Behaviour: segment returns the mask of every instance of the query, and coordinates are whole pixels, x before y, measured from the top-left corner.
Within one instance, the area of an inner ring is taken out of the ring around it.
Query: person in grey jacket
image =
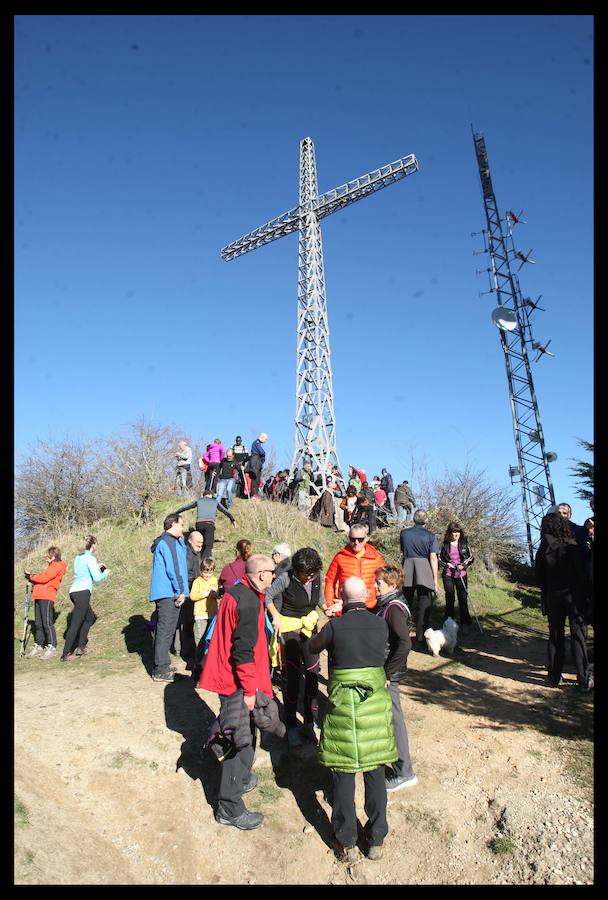
[[[218,510],[229,519],[233,527],[236,527],[236,521],[222,501],[214,498],[212,492],[206,490],[203,495],[196,500],[176,510],[174,514],[179,514],[196,508],[196,516],[195,529],[202,534],[204,541],[204,547],[201,557],[203,559],[211,557],[214,542],[216,514]]]
[[[423,633],[430,625],[430,617],[432,593],[438,591],[438,557],[440,550],[436,535],[422,526],[426,524],[427,514],[425,510],[419,508],[414,514],[414,526],[402,529],[400,539],[403,561],[404,574],[403,591],[407,604],[411,609],[414,592],[418,593],[418,608],[416,622],[416,642],[414,649],[425,653],[427,648]]]
[[[414,496],[407,480],[404,480],[397,488],[395,495],[395,504],[400,522],[406,522],[410,520],[411,514],[416,502]]]

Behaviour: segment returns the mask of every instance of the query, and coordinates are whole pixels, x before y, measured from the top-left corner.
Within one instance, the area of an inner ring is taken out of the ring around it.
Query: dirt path
[[[25,808],[15,832],[15,878],[17,884],[194,884],[198,883],[417,884],[588,884],[593,882],[593,813],[590,790],[574,776],[571,764],[588,733],[591,699],[576,697],[571,674],[568,686],[555,692],[544,685],[544,641],[538,632],[498,628],[472,637],[454,661],[411,652],[409,684],[401,692],[418,786],[389,796],[389,834],[381,861],[361,860],[349,868],[338,862],[328,845],[330,806],[326,799],[327,773],[312,757],[289,757],[282,750],[258,752],[255,765],[261,784],[247,799],[248,807],[265,812],[265,826],[251,834],[217,825],[212,817],[218,782],[218,764],[200,752],[203,735],[216,710],[216,696],[197,692],[187,674],[168,687],[151,682],[143,664],[100,677],[92,658],[65,667],[32,659],[18,662],[15,686],[15,794]],[[357,787],[358,812],[362,820],[362,791]]]

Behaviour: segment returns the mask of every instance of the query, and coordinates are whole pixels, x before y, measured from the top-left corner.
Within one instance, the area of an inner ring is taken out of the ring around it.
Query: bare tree
[[[39,441],[18,467],[15,482],[15,509],[17,538],[28,545],[39,538],[67,529],[88,526],[108,511],[100,490],[100,484],[91,443],[74,440],[65,440],[58,442]]]
[[[442,537],[450,521],[457,521],[462,525],[477,556],[481,558],[488,569],[496,565],[508,565],[520,557],[524,548],[519,519],[517,513],[517,497],[513,496],[508,488],[490,481],[483,470],[476,472],[468,462],[463,469],[444,473],[443,477],[434,479],[422,488],[429,511],[429,527]]]
[[[128,426],[128,430],[122,435],[104,440],[97,457],[99,468],[102,475],[102,490],[104,498],[113,515],[132,513],[140,524],[151,520],[153,502],[171,496],[175,477],[175,462],[176,430],[172,427],[148,423],[143,417],[135,423]]]

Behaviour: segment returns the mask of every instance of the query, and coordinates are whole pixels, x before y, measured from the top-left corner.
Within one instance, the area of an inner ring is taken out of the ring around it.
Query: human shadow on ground
[[[262,735],[261,747],[269,752],[276,784],[280,788],[290,790],[303,817],[317,832],[324,843],[331,847],[332,830],[330,821],[316,794],[322,791],[325,801],[333,806],[333,795],[331,775],[330,771],[319,763],[317,748],[311,744],[306,744],[302,748],[289,750],[285,740],[281,741],[271,736]]]
[[[211,751],[203,748],[211,725],[216,718],[216,714],[199,695],[195,689],[195,682],[193,678],[176,674],[174,681],[166,686],[164,692],[164,708],[166,725],[171,730],[181,734],[184,738],[176,764],[176,771],[182,768],[193,781],[200,781],[207,802],[214,810],[217,806],[220,778],[220,766]]]
[[[428,706],[437,705],[460,714],[467,714],[487,720],[476,727],[487,729],[500,730],[531,728],[544,734],[570,740],[589,739],[593,731],[593,705],[591,696],[578,693],[575,687],[565,686],[558,689],[550,689],[544,683],[524,682],[527,686],[515,694],[502,691],[490,682],[467,676],[457,658],[443,659],[431,668],[423,671],[408,670],[408,680],[400,689],[403,695]]]
[[[142,663],[148,675],[152,675],[154,664],[154,647],[153,634],[149,627],[149,622],[143,615],[139,614],[130,616],[128,624],[122,630],[126,648],[128,653],[136,653],[140,655]]]

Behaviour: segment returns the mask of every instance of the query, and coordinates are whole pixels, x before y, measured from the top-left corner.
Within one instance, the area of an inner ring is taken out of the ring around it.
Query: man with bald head
[[[355,776],[358,771],[364,773],[365,809],[368,819],[364,829],[368,859],[380,859],[382,843],[388,832],[386,812],[387,798],[385,766],[397,761],[397,750],[393,731],[391,698],[386,686],[386,676],[384,668],[385,650],[389,633],[387,623],[366,607],[367,587],[361,577],[347,577],[342,586],[343,616],[331,618],[318,634],[308,640],[310,653],[318,654],[324,649],[328,649],[329,665],[328,703],[319,746],[319,761],[332,770],[334,797],[331,821],[334,839],[334,848],[340,859],[352,863],[358,858],[357,841],[357,820],[355,804]]]
[[[223,707],[232,706],[240,697],[250,713],[254,710],[257,690],[273,697],[267,640],[265,634],[265,593],[274,578],[275,564],[270,556],[255,553],[246,561],[246,573],[239,583],[228,588],[222,598],[199,687],[219,694],[221,720]],[[251,743],[223,761],[217,808],[215,818],[220,825],[232,825],[243,830],[251,830],[260,826],[264,818],[262,813],[248,812],[241,796],[255,788],[258,779],[251,772],[255,747]]]

